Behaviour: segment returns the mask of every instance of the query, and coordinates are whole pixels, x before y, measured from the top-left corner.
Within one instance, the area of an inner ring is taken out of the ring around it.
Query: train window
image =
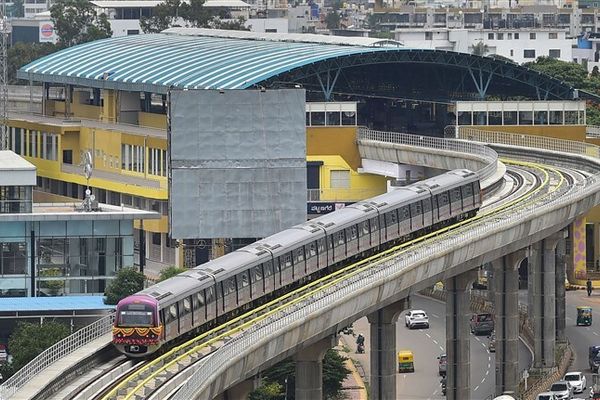
[[[183,305],[186,313],[192,312],[191,311],[191,303],[189,299],[190,298],[187,298],[183,300]]]
[[[260,266],[259,266],[252,268],[252,274],[251,278],[253,283],[258,281],[262,280],[262,271]]]
[[[249,279],[248,272],[246,271],[238,275],[238,280],[237,278],[239,288],[247,287],[249,284]]]
[[[215,298],[215,292],[214,287],[210,287],[205,290],[206,294],[206,301],[207,303],[211,303],[214,302]]]
[[[462,190],[463,198],[465,198],[472,197],[473,195],[472,185],[471,184],[467,184],[467,185],[462,186]]]
[[[296,263],[304,261],[304,249],[305,248],[301,247],[295,250],[296,256],[295,260],[296,262]]]
[[[417,214],[422,214],[422,206],[421,201],[419,201],[415,203],[416,211]]]
[[[273,262],[270,260],[263,264],[265,277],[271,276],[273,273]]]
[[[358,236],[357,229],[356,225],[355,225],[350,228],[350,236],[352,240],[356,239]]]
[[[438,200],[437,196],[433,196],[432,199],[433,205],[433,209],[436,210],[438,209]]]
[[[228,278],[224,283],[224,294],[227,295],[230,293],[235,292],[235,285],[234,278]]]
[[[172,320],[173,319],[177,318],[177,309],[176,305],[173,305],[169,307],[169,314]]]
[[[431,200],[432,199],[428,198],[424,200],[423,201],[423,209],[424,213],[427,213],[431,211]]]
[[[310,257],[313,257],[317,255],[317,245],[315,242],[311,242],[309,246],[309,250],[308,253]]]
[[[456,202],[461,200],[461,198],[460,187],[459,189],[458,187],[451,190],[451,200],[452,202]]]
[[[284,257],[284,268],[288,268],[292,266],[292,257],[291,253],[287,253]]]
[[[361,223],[362,231],[363,235],[368,235],[370,233],[369,230],[369,225],[368,221],[364,221],[362,222]]]
[[[410,218],[410,215],[408,206],[403,206],[405,207],[400,208],[399,212],[400,218],[400,220],[406,220]]]
[[[345,243],[344,232],[343,230],[336,233],[337,239],[337,245],[340,246],[344,244]]]
[[[199,306],[200,307],[204,306],[205,302],[204,301],[204,297],[202,293],[201,292],[196,294],[196,298]]]
[[[374,232],[378,230],[378,225],[377,216],[376,218],[372,218],[370,221],[371,232]]]
[[[413,218],[420,214],[420,213],[417,208],[417,203],[413,203],[410,205],[411,213],[411,214]]]
[[[442,207],[448,205],[449,203],[448,193],[446,192],[444,192],[437,195],[438,199],[438,203],[440,207]]]

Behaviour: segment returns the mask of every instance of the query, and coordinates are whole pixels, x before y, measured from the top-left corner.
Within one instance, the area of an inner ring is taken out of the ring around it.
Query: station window
[[[533,112],[531,111],[520,111],[519,114],[519,125],[532,125],[533,123]]]
[[[549,35],[549,39],[558,39],[558,33],[556,32],[550,32]]]
[[[534,59],[536,56],[535,50],[533,49],[527,49],[523,50],[523,57],[529,59]]]
[[[489,40],[493,40],[494,38],[494,33],[488,33],[488,38]]]
[[[166,156],[167,158],[166,150],[160,149],[150,148],[148,149],[149,155],[148,164],[149,174],[161,176],[166,176]]]
[[[346,189],[350,188],[350,170],[331,170],[330,173],[330,184],[332,189]]]
[[[561,53],[560,49],[549,49],[549,57],[552,58],[556,58],[556,59],[560,58],[561,54]]]
[[[144,166],[144,147],[135,145],[126,144],[122,144],[121,151],[122,169],[130,171],[143,173],[145,169]]]
[[[534,32],[530,32],[529,37],[530,35],[530,40],[535,40],[536,38],[536,33]]]

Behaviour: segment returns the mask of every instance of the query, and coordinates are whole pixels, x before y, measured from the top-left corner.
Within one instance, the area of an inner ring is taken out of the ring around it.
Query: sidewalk
[[[353,348],[346,341],[343,334],[338,344],[340,348],[340,354],[349,359],[345,361],[345,365],[351,372],[342,384],[342,389],[346,399],[351,400],[367,400],[368,398],[367,391],[363,377],[362,377],[352,361],[353,353],[348,353],[344,351],[344,348]]]

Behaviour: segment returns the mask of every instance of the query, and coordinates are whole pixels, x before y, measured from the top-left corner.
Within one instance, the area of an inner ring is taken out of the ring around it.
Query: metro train
[[[231,317],[274,298],[285,291],[323,275],[351,262],[428,232],[475,215],[482,203],[480,181],[474,172],[462,169],[448,172],[345,207],[280,232],[158,283],[120,301],[117,306],[112,341],[119,351],[130,357],[142,357],[154,353],[164,344],[182,336],[202,332]]]

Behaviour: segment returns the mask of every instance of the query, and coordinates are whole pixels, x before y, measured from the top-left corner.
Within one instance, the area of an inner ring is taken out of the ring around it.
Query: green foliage
[[[334,10],[334,11],[329,12],[325,18],[326,25],[327,29],[338,29],[340,26],[341,18],[338,12]]]
[[[588,105],[587,109],[586,110],[586,121],[588,125],[595,125],[600,126],[600,109],[595,105]]]
[[[473,45],[472,52],[473,55],[484,56],[489,52],[489,48],[487,44],[486,45],[483,41],[479,41],[479,42]]]
[[[576,88],[583,89],[591,89],[595,86],[597,87],[588,77],[587,71],[585,67],[579,64],[571,62],[567,62],[547,57],[538,57],[535,62],[525,63],[524,66],[551,76]]]
[[[42,325],[24,322],[18,322],[15,330],[11,335],[9,339],[8,346],[12,359],[11,365],[8,367],[13,371],[17,371],[42,352],[51,346],[69,335],[69,328],[63,324],[51,321],[53,322],[46,322]]]
[[[269,382],[259,387],[249,395],[249,400],[283,400],[285,396],[285,392],[283,387],[279,383],[275,382]]]
[[[50,281],[40,281],[40,288],[45,288],[50,290],[51,295],[56,296],[60,290],[64,287],[65,283],[63,280],[54,280]],[[51,268],[46,268],[40,271],[40,277],[57,277],[62,276],[61,268],[53,267]]]
[[[94,6],[87,0],[57,0],[51,8],[51,18],[54,24],[61,46],[67,47],[95,40],[111,37],[112,33],[108,19],[105,14],[98,15]]]
[[[106,299],[104,300],[105,304],[115,305],[122,299],[143,289],[145,278],[143,273],[138,272],[136,268],[132,267],[125,267],[118,271],[116,277],[107,285],[105,292]]]
[[[187,268],[180,267],[172,265],[160,271],[160,275],[158,280],[159,282],[168,279],[181,273],[187,271]]]
[[[264,383],[260,388],[251,393],[250,400],[277,400],[284,399],[285,395],[286,380],[289,389],[287,399],[294,399],[295,371],[295,361],[288,359],[279,363],[263,373]],[[343,382],[351,371],[346,368],[344,364],[347,358],[339,355],[338,351],[331,349],[326,352],[323,361],[323,398],[331,400],[341,398],[342,393],[341,391]],[[278,386],[273,386],[274,382]]]
[[[52,53],[58,50],[57,46],[51,43],[28,43],[18,42],[7,50],[8,66],[8,70],[7,74],[8,82],[13,84],[17,82],[16,73],[19,68],[37,59]]]
[[[217,11],[204,7],[205,0],[191,0],[187,3],[180,0],[165,0],[164,2],[157,5],[154,9],[153,17],[142,17],[139,22],[143,32],[148,33],[157,33],[170,27],[178,26],[177,24],[183,22],[185,26],[204,28],[224,29],[235,30],[249,30],[244,26],[245,20],[241,17],[235,20],[227,21],[221,21],[224,19],[228,19],[228,15],[222,11]]]

